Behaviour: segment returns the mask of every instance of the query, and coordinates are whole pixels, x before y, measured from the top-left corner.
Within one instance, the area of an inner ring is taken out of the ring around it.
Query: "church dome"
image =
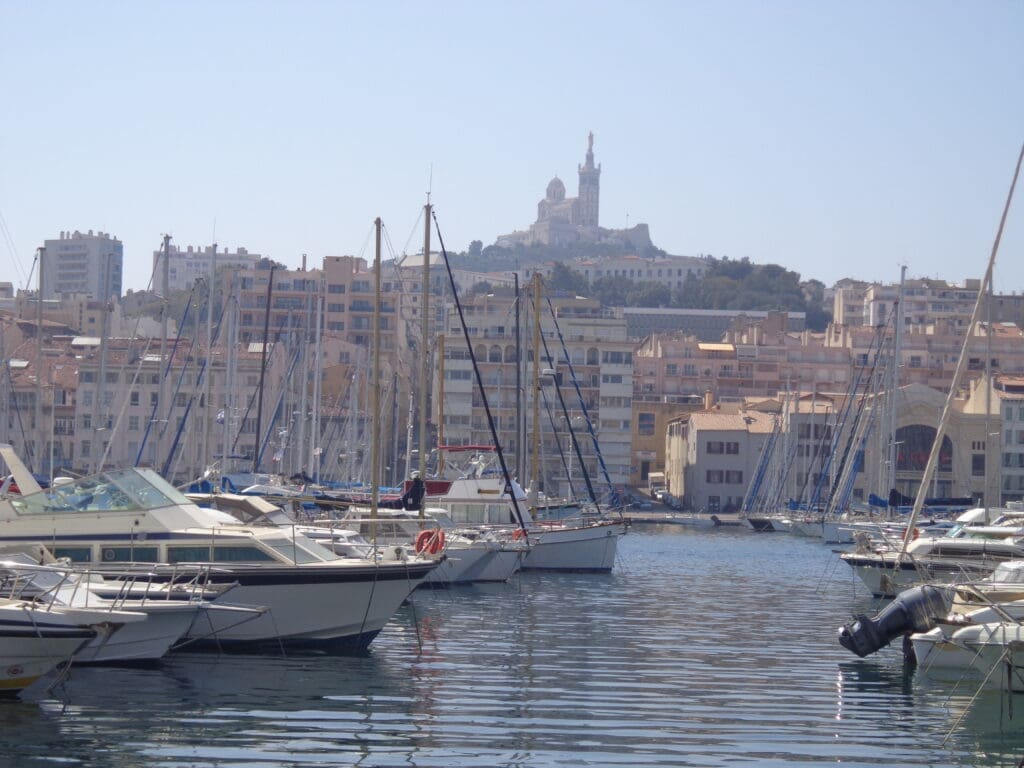
[[[556,176],[548,184],[546,192],[546,200],[554,202],[560,202],[564,200],[566,192],[564,183]]]

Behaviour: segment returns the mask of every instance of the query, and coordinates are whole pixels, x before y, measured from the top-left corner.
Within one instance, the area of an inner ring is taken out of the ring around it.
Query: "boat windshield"
[[[110,510],[125,511],[142,511],[171,506],[193,504],[186,497],[150,468],[128,468],[110,471],[60,484],[11,501],[19,514],[47,514]]]

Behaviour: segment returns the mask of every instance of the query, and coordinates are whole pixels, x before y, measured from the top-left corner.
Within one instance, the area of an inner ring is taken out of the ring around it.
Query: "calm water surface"
[[[607,575],[520,575],[510,584],[417,593],[363,657],[178,654],[154,668],[79,668],[54,689],[38,685],[18,700],[0,703],[0,764],[15,766],[220,766],[266,768],[313,765],[414,766],[630,766],[813,765],[1016,766],[1024,754],[1024,695],[1011,700],[990,691],[973,700],[975,685],[934,680],[905,669],[897,648],[860,661],[835,642],[835,629],[853,613],[876,608],[835,555],[819,543],[779,534],[638,527],[621,541],[615,574]]]

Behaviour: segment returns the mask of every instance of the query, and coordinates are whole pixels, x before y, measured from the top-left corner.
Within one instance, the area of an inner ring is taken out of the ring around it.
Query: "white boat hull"
[[[612,522],[579,527],[567,527],[547,526],[531,529],[529,535],[530,549],[523,561],[522,570],[572,571],[577,572],[610,572],[614,566],[618,537],[626,532],[624,523]]]
[[[183,601],[151,601],[145,607],[133,608],[130,603],[121,606],[128,610],[140,610],[146,614],[146,620],[122,625],[109,634],[101,634],[81,648],[74,656],[74,663],[102,663],[155,661],[163,657],[191,628],[201,608],[200,604]]]
[[[413,590],[420,584],[436,564],[421,562],[392,562],[370,565],[262,569],[258,567],[232,569],[230,576],[241,583],[230,592],[231,604],[266,608],[265,612],[257,616],[206,610],[187,635],[187,639],[226,645],[271,643],[329,645],[347,648],[363,648],[370,643]]]
[[[13,627],[0,630],[0,693],[16,693],[70,659],[77,649],[94,637],[95,633],[87,628],[69,627],[58,629],[48,629],[30,626],[24,627]]]

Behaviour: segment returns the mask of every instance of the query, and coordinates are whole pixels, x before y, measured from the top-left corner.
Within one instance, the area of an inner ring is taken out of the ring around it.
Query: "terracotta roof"
[[[690,413],[689,422],[692,430],[735,431],[746,431],[750,433],[762,434],[773,432],[775,421],[771,415],[753,411],[734,414],[728,414],[706,411]]]

